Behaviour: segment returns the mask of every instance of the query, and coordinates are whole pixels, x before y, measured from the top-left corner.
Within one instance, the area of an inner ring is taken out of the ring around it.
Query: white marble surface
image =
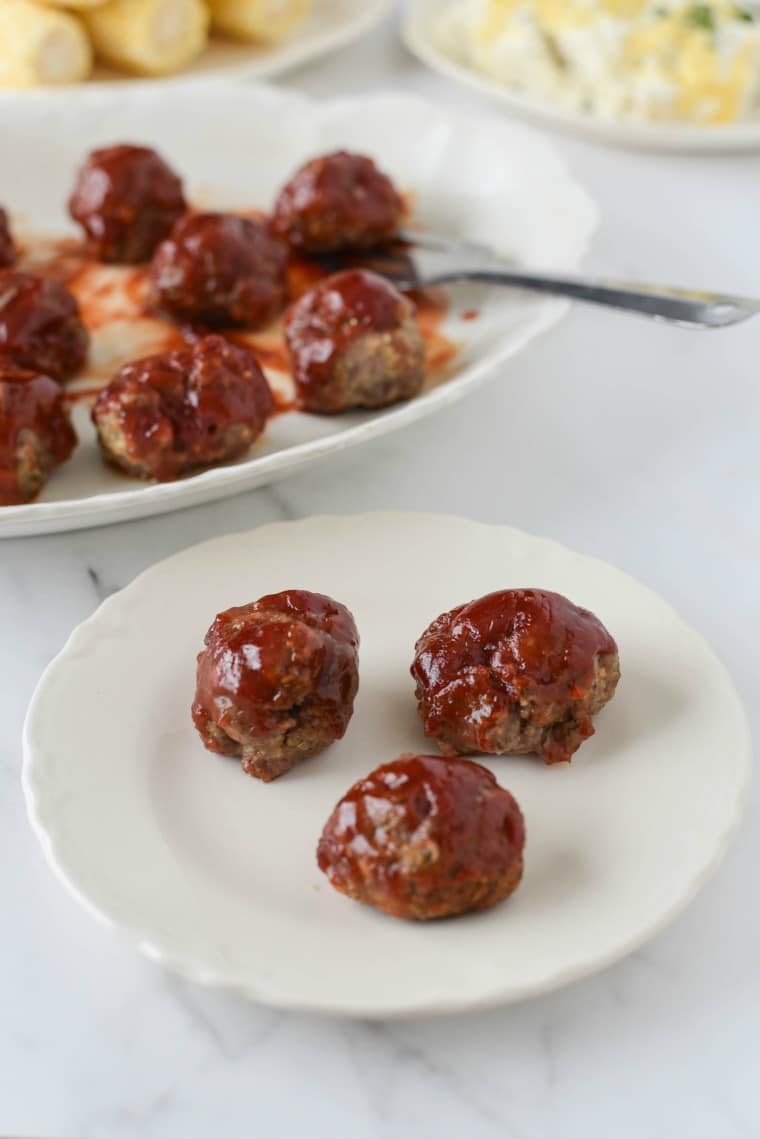
[[[758,455],[760,323],[717,334],[694,334],[580,310],[472,400],[363,451],[351,452],[274,488],[165,518],[67,536],[5,542],[0,548],[0,866],[2,930],[0,941],[0,1135],[78,1139],[204,1139],[219,1135],[450,1139],[750,1139],[760,1133],[757,1057],[760,1052],[760,910],[756,903],[760,839],[756,786],[742,832],[719,872],[683,917],[643,951],[593,980],[519,1007],[459,1018],[394,1024],[342,1023],[277,1013],[183,983],[140,958],[76,907],[54,881],[27,826],[19,781],[21,722],[39,671],[101,598],[160,557],[214,534],[314,512],[406,507],[446,511],[517,524],[614,561],[656,588],[709,638],[733,672],[757,728],[760,533]],[[598,198],[606,216],[590,263],[615,273],[760,292],[757,249],[758,158],[655,157],[607,151],[560,139],[558,145]],[[477,110],[483,105],[425,74],[396,45],[391,22],[361,45],[290,78],[300,89],[320,94],[394,84]]]

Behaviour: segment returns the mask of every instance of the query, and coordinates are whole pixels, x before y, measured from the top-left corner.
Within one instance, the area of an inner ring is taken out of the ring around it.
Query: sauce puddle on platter
[[[149,266],[108,266],[91,258],[83,241],[73,237],[53,239],[39,236],[26,241],[23,268],[64,283],[75,296],[92,339],[90,357],[85,371],[65,388],[68,403],[90,402],[123,364],[140,357],[181,347],[209,330],[197,327],[176,325],[149,308]],[[438,287],[409,292],[426,347],[427,390],[446,378],[461,348],[442,331],[451,306],[447,294]],[[298,408],[283,333],[282,319],[261,331],[217,330],[233,342],[249,347],[255,353],[272,387],[278,415]],[[361,258],[312,260],[293,254],[287,269],[288,290],[292,301],[339,268],[361,265]],[[264,216],[257,210],[235,212],[258,217]]]

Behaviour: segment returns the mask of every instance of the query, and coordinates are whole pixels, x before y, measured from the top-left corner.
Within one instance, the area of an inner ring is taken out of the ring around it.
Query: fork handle
[[[437,278],[435,283],[442,284],[466,281],[494,285],[503,285],[609,307],[691,327],[718,328],[734,324],[760,313],[760,301],[728,295],[706,294],[675,288],[646,287],[638,284],[627,285],[619,282],[591,281],[569,277],[554,277],[516,271],[480,269],[471,269],[454,272]]]

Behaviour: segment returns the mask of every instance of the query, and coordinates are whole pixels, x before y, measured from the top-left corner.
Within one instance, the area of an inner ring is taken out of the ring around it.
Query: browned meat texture
[[[458,759],[448,760],[435,756],[407,755],[380,767],[352,787],[336,807],[325,826],[318,847],[318,864],[336,890],[398,918],[424,920],[459,915],[468,911],[489,909],[513,893],[522,878],[525,831],[521,811],[511,794],[499,786],[493,775],[481,765]]]
[[[102,262],[130,264],[149,261],[158,245],[171,231],[174,225],[187,209],[181,180],[155,151],[147,147],[123,144],[92,151],[79,173],[69,204],[70,215],[83,227],[93,255]]]
[[[240,757],[246,773],[269,783],[303,760],[318,753],[343,736],[351,718],[358,685],[358,634],[351,612],[331,598],[301,590],[289,590],[219,614],[206,635],[204,651],[198,657],[196,698],[192,710],[193,720],[207,749]]]
[[[76,445],[76,436],[64,407],[61,388],[52,378],[0,363],[0,505],[15,505],[34,499],[54,469],[69,458]]]
[[[412,673],[417,685],[417,699],[426,734],[435,739],[444,754],[516,754],[537,752],[548,764],[570,760],[583,741],[594,733],[592,718],[613,697],[620,675],[617,644],[596,617],[557,593],[530,589],[501,591],[450,611],[433,622],[417,643]]]
[[[15,264],[17,256],[16,250],[10,227],[8,215],[4,209],[0,208],[0,268],[6,268],[11,267]]]
[[[270,322],[284,307],[286,296],[285,270],[288,258],[287,246],[275,236],[266,222],[217,213],[199,213],[182,219],[158,249],[151,268],[152,301],[157,308],[177,319],[216,328],[229,327],[257,328]]]
[[[62,284],[28,273],[7,269],[0,271],[0,362],[11,363],[21,368],[40,373],[61,381],[73,376],[84,365],[89,345],[89,335],[82,322],[78,305],[74,297]]]
[[[112,463],[141,478],[167,481],[193,470],[239,456],[245,452],[260,435],[275,407],[271,391],[254,356],[246,349],[232,345],[220,336],[210,335],[188,347],[145,358],[125,365],[97,398],[92,415],[103,452]]]
[[[332,414],[358,407],[380,408],[418,395],[424,383],[425,345],[416,321],[414,305],[381,276],[362,269],[351,269],[328,277],[300,298],[287,314],[285,332],[294,378],[302,406],[309,412]]]
[[[313,159],[300,168],[279,194],[273,219],[276,231],[296,249],[313,254],[327,253],[346,248],[368,248],[390,241],[400,226],[404,210],[403,200],[388,177],[368,157],[342,151]]]

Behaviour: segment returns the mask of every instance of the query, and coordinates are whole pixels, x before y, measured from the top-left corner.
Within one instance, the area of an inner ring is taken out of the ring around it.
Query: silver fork
[[[430,233],[405,230],[398,233],[399,243],[388,250],[362,259],[362,264],[389,278],[401,289],[414,289],[428,286],[470,282],[504,286],[601,305],[689,327],[712,329],[736,324],[760,313],[760,300],[693,290],[571,276],[536,273],[512,266],[485,245],[451,239]]]

